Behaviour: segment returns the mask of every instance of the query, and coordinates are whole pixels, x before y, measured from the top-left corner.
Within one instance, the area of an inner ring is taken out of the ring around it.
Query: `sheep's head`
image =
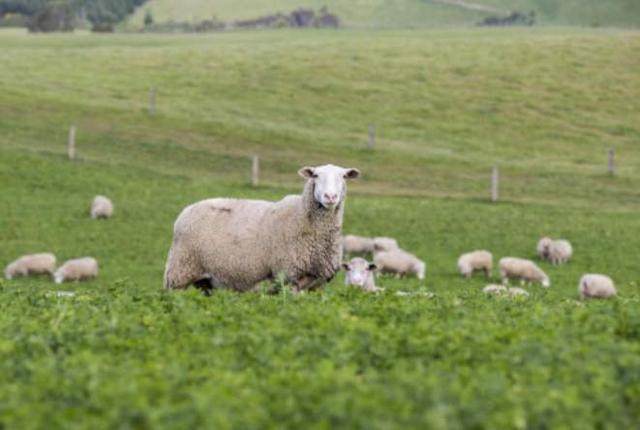
[[[359,170],[354,168],[344,168],[330,164],[328,165],[313,167],[304,167],[297,172],[303,177],[313,182],[314,198],[316,202],[326,209],[332,209],[338,207],[342,202],[346,194],[346,179],[350,179],[357,178],[360,174]]]
[[[538,249],[544,259],[549,257],[549,250],[552,243],[552,239],[548,237],[541,238],[538,244]]]
[[[364,287],[367,280],[377,268],[375,264],[367,262],[367,261],[361,258],[354,258],[349,263],[345,263],[342,265],[347,273],[346,278],[346,284],[360,287]]]

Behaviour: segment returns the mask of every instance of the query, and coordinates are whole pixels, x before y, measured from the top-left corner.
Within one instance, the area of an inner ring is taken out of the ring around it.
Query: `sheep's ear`
[[[377,270],[377,265],[373,263],[370,263],[368,267],[370,271],[374,271]]]
[[[360,176],[360,172],[358,169],[354,168],[348,168],[350,169],[345,169],[345,172],[344,177],[348,179],[354,179],[359,177]]]
[[[315,169],[312,167],[307,166],[302,168],[298,171],[298,174],[304,178],[314,178],[318,176],[315,173]]]
[[[346,271],[349,271],[350,269],[350,268],[349,264],[345,263],[343,263],[342,265],[341,263],[341,267]]]

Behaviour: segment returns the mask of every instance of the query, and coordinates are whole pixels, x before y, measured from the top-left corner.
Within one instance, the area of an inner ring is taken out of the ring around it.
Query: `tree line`
[[[10,14],[24,15],[28,28],[33,31],[59,31],[72,30],[78,20],[88,21],[96,28],[112,25],[122,20],[147,0],[0,0],[0,18]]]

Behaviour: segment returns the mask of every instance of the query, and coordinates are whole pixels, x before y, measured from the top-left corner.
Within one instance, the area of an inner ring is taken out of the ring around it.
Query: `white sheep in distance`
[[[352,259],[347,263],[343,263],[342,267],[346,270],[345,284],[354,286],[370,292],[378,292],[384,290],[375,285],[375,271],[378,267],[375,265],[362,258],[357,257]]]
[[[613,280],[608,276],[600,274],[584,274],[580,280],[578,288],[578,293],[581,298],[606,298],[617,295],[617,292]]]
[[[400,249],[398,243],[395,239],[388,237],[375,237],[373,240],[373,252],[391,251],[395,250]]]
[[[248,291],[261,281],[273,279],[280,274],[299,291],[315,289],[322,286],[332,278],[340,268],[342,254],[341,233],[346,193],[346,179],[359,177],[359,170],[329,165],[315,167],[304,167],[298,172],[306,181],[302,195],[290,195],[277,202],[223,198],[203,200],[185,208],[178,217],[174,226],[174,236],[167,260],[164,278],[165,287],[171,289],[183,289],[200,280],[207,279],[212,288],[227,288],[239,291]]]
[[[57,269],[54,275],[54,279],[55,283],[59,284],[63,282],[88,280],[96,277],[98,273],[98,264],[96,259],[92,257],[83,257],[81,258],[68,260],[61,266]]]
[[[466,253],[460,256],[457,263],[458,269],[463,276],[470,278],[475,271],[483,271],[487,277],[491,276],[493,264],[493,256],[489,251],[483,250],[478,250],[472,252]]]
[[[566,264],[573,254],[573,249],[571,244],[568,240],[560,239],[554,240],[545,236],[537,243],[537,252],[541,259],[550,261],[553,265]]]
[[[500,271],[500,275],[504,284],[508,283],[509,279],[518,279],[522,282],[539,282],[544,288],[549,287],[551,283],[549,278],[544,271],[537,266],[533,261],[514,257],[506,257],[501,259],[499,263]]]
[[[353,235],[346,235],[341,238],[343,249],[344,255],[355,254],[359,254],[372,253],[374,248],[374,240],[371,238]]]
[[[110,218],[113,214],[113,204],[110,199],[101,195],[97,195],[99,196],[95,196],[92,202],[90,213],[92,219],[105,218]]]
[[[400,249],[395,250],[379,252],[374,255],[374,262],[381,273],[393,273],[400,276],[409,275],[416,275],[418,279],[423,280],[425,276],[426,268],[426,264],[416,256]]]
[[[46,274],[53,275],[56,264],[56,256],[50,253],[36,253],[38,254],[25,255],[12,262],[6,266],[4,273],[6,279],[10,280],[17,276],[27,276],[33,274]]]

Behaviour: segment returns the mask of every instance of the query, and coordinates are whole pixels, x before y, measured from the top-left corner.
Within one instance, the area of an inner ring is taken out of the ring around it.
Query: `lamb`
[[[277,202],[223,198],[217,198],[200,201],[185,208],[175,221],[173,241],[167,259],[163,284],[169,289],[183,289],[200,280],[207,279],[212,288],[227,288],[239,291],[248,291],[261,281],[272,279],[280,275],[298,291],[318,289],[334,277],[340,268],[342,253],[341,235],[346,193],[346,179],[357,178],[360,173],[357,169],[328,165],[314,167],[304,167],[297,172],[306,179],[302,195],[288,196]]]
[[[56,264],[56,256],[50,253],[36,253],[38,254],[26,255],[21,257],[6,266],[4,273],[6,279],[10,280],[19,275],[22,276],[27,276],[33,274],[47,274],[51,275],[54,273]]]
[[[617,295],[617,292],[613,281],[609,276],[598,274],[586,274],[581,277],[578,288],[578,291],[580,298],[606,298]]]
[[[412,274],[417,276],[418,279],[423,280],[425,276],[426,264],[421,260],[412,254],[400,249],[395,250],[379,252],[374,255],[374,262],[381,273],[394,273],[400,276],[408,275]]]
[[[67,261],[57,269],[54,275],[54,280],[56,284],[68,281],[80,281],[95,278],[98,273],[98,264],[96,259],[92,257],[82,257],[84,258],[72,259]]]
[[[357,257],[350,260],[349,263],[343,263],[342,267],[345,269],[346,273],[345,284],[355,286],[370,292],[378,292],[384,290],[375,285],[375,271],[378,267],[374,264],[369,262],[362,258]]]
[[[478,250],[461,255],[458,260],[458,269],[463,276],[470,278],[474,271],[483,271],[487,277],[491,276],[493,261],[493,257],[491,253],[485,250]]]
[[[533,261],[514,257],[506,257],[501,259],[499,263],[500,269],[500,274],[501,278],[506,285],[509,279],[519,279],[523,282],[539,282],[545,288],[550,286],[550,279]]]
[[[508,292],[509,296],[514,297],[528,297],[529,293],[525,290],[521,288],[516,287],[512,287],[508,289]]]
[[[357,254],[372,253],[374,248],[374,240],[370,238],[353,235],[347,235],[342,237],[343,252],[345,255],[352,254]]]
[[[569,241],[563,239],[553,240],[547,237],[543,237],[538,243],[537,248],[538,254],[542,259],[550,261],[554,265],[567,263],[571,257],[573,252],[572,246]]]
[[[373,252],[390,251],[396,250],[400,249],[398,243],[395,239],[387,237],[377,237],[373,239]]]
[[[95,196],[92,202],[90,213],[92,219],[105,218],[110,218],[113,213],[113,205],[110,199],[101,195],[97,195],[99,196]]]

